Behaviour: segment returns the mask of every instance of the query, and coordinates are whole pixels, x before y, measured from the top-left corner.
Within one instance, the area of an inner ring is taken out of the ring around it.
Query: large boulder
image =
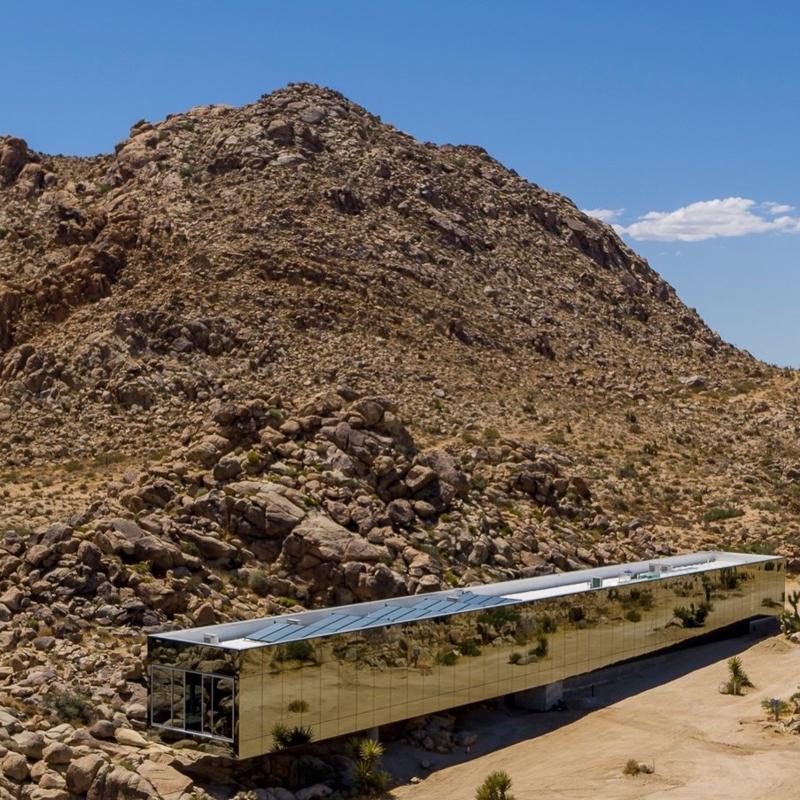
[[[16,750],[22,754],[33,760],[41,760],[45,744],[45,740],[42,734],[38,732],[28,731],[22,731],[12,737],[15,743]]]
[[[12,184],[24,167],[31,159],[31,154],[24,140],[14,137],[5,137],[0,140],[0,187]]]
[[[102,551],[120,553],[136,561],[149,563],[158,570],[164,571],[185,564],[185,558],[180,548],[169,540],[146,533],[135,521],[122,518],[110,519],[110,530],[97,535],[97,543]]]
[[[283,544],[282,557],[284,561],[296,565],[298,569],[305,569],[321,562],[345,563],[350,562],[385,562],[391,560],[388,550],[383,546],[373,544],[359,535],[348,530],[332,520],[320,514],[312,514],[297,526]]]
[[[4,776],[16,782],[22,782],[29,776],[29,767],[25,756],[19,753],[9,752],[3,758],[0,767]]]
[[[138,771],[154,788],[160,797],[164,800],[178,800],[184,794],[192,791],[193,783],[191,779],[168,764],[163,764],[148,760],[143,762],[139,767]]]
[[[465,496],[469,488],[469,483],[466,476],[459,467],[454,457],[444,450],[439,448],[433,448],[420,453],[416,459],[416,464],[427,467],[433,471],[441,482],[445,483],[452,487],[458,496]]]
[[[147,800],[159,797],[153,785],[144,776],[118,765],[107,771],[102,769],[92,783],[86,796],[88,800]]]
[[[98,773],[106,762],[104,758],[97,753],[90,753],[72,761],[67,768],[66,777],[67,786],[70,792],[77,795],[83,795],[88,791]]]

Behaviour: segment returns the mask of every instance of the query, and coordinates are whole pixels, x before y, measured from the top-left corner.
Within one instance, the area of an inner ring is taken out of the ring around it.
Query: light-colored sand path
[[[777,696],[788,698],[800,685],[800,648],[777,636],[754,644],[744,640],[741,658],[756,686],[745,698],[719,695],[718,686],[725,676],[729,644],[718,643],[704,646],[720,653],[720,660],[650,689],[635,676],[627,680],[626,690],[638,693],[583,715],[509,715],[508,726],[528,726],[533,738],[527,738],[525,729],[515,730],[516,743],[434,771],[419,784],[400,786],[393,794],[402,800],[470,800],[486,774],[499,768],[510,773],[516,800],[551,798],[622,800],[640,799],[699,800],[706,797],[739,800],[797,796],[800,785],[800,736],[770,731],[760,704],[763,699]],[[628,758],[655,763],[654,775],[631,777],[621,774]],[[484,750],[492,728],[477,728]],[[675,654],[669,658],[692,658],[696,656]]]

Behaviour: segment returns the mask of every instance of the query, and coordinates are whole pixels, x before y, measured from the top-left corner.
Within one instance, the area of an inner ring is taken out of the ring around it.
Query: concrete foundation
[[[546,685],[515,693],[513,697],[514,704],[522,708],[532,711],[548,711],[557,703],[563,699],[563,682],[560,681],[551,683]]]
[[[779,620],[771,616],[764,616],[750,620],[749,625],[749,633],[761,636],[767,636],[776,633],[780,630],[780,625]]]

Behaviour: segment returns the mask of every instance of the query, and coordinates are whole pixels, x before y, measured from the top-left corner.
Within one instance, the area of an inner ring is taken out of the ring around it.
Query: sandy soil
[[[487,773],[501,768],[511,775],[516,800],[551,798],[622,800],[643,798],[752,800],[796,795],[800,780],[800,737],[772,730],[759,704],[767,697],[789,697],[800,683],[800,648],[777,636],[759,641],[742,636],[677,653],[596,691],[591,710],[529,714],[506,709],[473,713],[467,723],[480,737],[473,752],[442,756],[425,754],[406,745],[391,746],[386,761],[393,773],[408,780],[412,773],[424,779],[419,783],[401,785],[393,794],[403,800],[470,800]],[[717,690],[726,673],[726,658],[738,653],[756,686],[745,698],[722,695]],[[621,771],[630,757],[656,766],[653,775],[625,776]],[[427,758],[433,764],[428,776],[420,764]]]

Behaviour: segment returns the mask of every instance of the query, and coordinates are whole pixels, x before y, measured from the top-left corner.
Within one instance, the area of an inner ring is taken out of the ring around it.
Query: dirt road
[[[476,788],[491,770],[507,770],[513,781],[513,794],[519,800],[550,798],[621,800],[668,798],[672,800],[696,800],[722,797],[737,800],[796,796],[800,782],[800,736],[772,731],[759,704],[768,697],[789,697],[800,684],[800,648],[777,636],[755,643],[748,639],[730,640],[675,654],[654,668],[664,673],[655,677],[652,667],[604,689],[595,700],[603,707],[587,712],[532,714],[501,710],[471,721],[480,738],[475,752],[430,758],[434,765],[428,776],[420,766],[420,752],[399,744],[390,749],[387,758],[396,775],[416,773],[423,781],[398,787],[393,794],[401,800],[472,800]],[[722,695],[717,690],[726,673],[726,657],[737,651],[756,686],[745,698]],[[629,758],[655,765],[655,774],[632,777],[621,774]]]

